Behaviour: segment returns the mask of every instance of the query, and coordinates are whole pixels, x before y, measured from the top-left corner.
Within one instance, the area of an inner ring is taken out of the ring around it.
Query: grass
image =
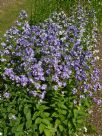
[[[33,19],[32,21],[33,23],[31,24],[36,24],[43,21],[43,20],[47,18],[52,11],[57,10],[59,9],[60,5],[59,6],[58,1],[54,0],[49,1],[47,0],[5,0],[3,1],[0,2],[1,7],[0,5],[0,36],[2,36],[8,28],[12,27],[11,26],[14,22],[18,16],[19,12],[23,9],[27,11],[30,16],[31,14],[31,10],[33,14],[32,15]],[[64,2],[61,3],[61,7],[67,11],[68,11],[69,7],[72,7],[73,3],[74,0],[70,1],[72,2],[68,1]],[[4,3],[5,5],[2,4]],[[32,5],[32,9],[31,7]],[[65,6],[66,5],[68,6]]]
[[[66,13],[70,14],[69,13],[70,6],[73,10],[73,5],[75,5],[75,0],[70,1],[68,0],[63,2],[63,0],[59,5],[58,1],[54,0],[49,1],[47,0],[4,0],[5,5],[4,6],[0,6],[0,36],[2,36],[5,32],[14,22],[18,16],[19,12],[23,9],[27,11],[30,16],[31,14],[31,10],[33,14],[32,15],[33,19],[32,20],[32,24],[38,24],[39,22],[43,22],[43,20],[47,18],[51,12],[55,10],[59,10],[60,7],[64,9]],[[100,22],[102,22],[101,18],[102,16],[102,12],[101,14],[102,9],[101,7],[102,1],[101,4],[97,3],[98,4],[94,3],[94,0],[93,1],[92,5],[96,5],[94,6],[95,8],[98,12],[98,17]],[[2,4],[3,0],[1,3],[0,1],[0,4]],[[87,5],[86,3],[85,5]],[[32,9],[31,7],[32,5]]]
[[[0,36],[2,36],[5,32],[14,22],[18,16],[18,15],[20,11],[20,10],[24,9],[25,10],[30,14],[31,10],[31,5],[30,0],[29,1],[27,0],[21,0],[23,1],[19,0],[16,0],[12,1],[12,3],[10,2],[5,2],[4,0],[5,4],[4,6],[1,6],[0,11]],[[2,4],[1,2],[0,4]]]
[[[17,18],[19,14],[20,10],[24,9],[25,10],[26,10],[30,18],[31,14],[31,10],[33,14],[32,13],[33,20],[32,20],[34,25],[34,23],[37,24],[37,23],[42,21],[46,18],[47,18],[52,11],[57,8],[57,5],[56,0],[52,0],[51,2],[48,2],[48,0],[3,0],[5,1],[1,1],[0,4],[1,5],[0,8],[0,36],[2,36],[5,32],[6,30],[10,28]]]
[[[57,4],[56,0],[50,0],[52,1],[45,0],[41,0],[35,1],[37,0],[32,0],[32,4],[33,2],[32,7],[32,16],[31,20],[32,18],[31,23],[34,24],[38,24],[39,22],[43,22],[50,14],[51,13],[55,10],[57,9]]]
[[[63,1],[65,0],[63,0],[59,2],[58,0],[39,0],[35,1],[37,0],[31,0],[33,1],[32,8],[33,6],[32,10],[33,8],[32,13],[33,13],[32,16],[32,24],[38,24],[39,22],[43,22],[45,19],[49,17],[49,16],[52,12],[57,10],[58,11],[62,9],[63,9],[68,16],[70,14],[70,11],[69,13],[70,9],[73,9],[73,7],[76,3],[76,1],[74,0],[71,1],[67,0]]]

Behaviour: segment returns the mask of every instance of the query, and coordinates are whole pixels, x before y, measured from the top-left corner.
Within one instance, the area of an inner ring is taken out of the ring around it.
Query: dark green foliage
[[[37,0],[32,0],[32,7],[31,16],[30,23],[33,24],[38,24],[40,22],[44,21],[52,12],[53,11],[56,9],[57,4],[55,3],[58,3],[54,0],[49,1],[47,0],[41,0],[35,1]]]
[[[87,109],[90,108],[90,101],[86,98],[82,103],[82,105],[78,105],[80,106],[74,104],[73,101],[75,98],[75,96],[72,96],[71,90],[67,88],[66,87],[66,91],[67,95],[61,94],[57,92],[51,91],[54,93],[47,94],[47,95],[44,101],[38,101],[37,98],[31,97],[32,96],[27,96],[27,92],[23,89],[19,87],[14,88],[16,87],[13,84],[9,85],[5,84],[6,89],[10,91],[11,95],[11,97],[7,99],[5,99],[2,95],[0,102],[0,132],[2,132],[5,136],[9,136],[13,135],[18,136],[27,136],[25,135],[34,136],[63,136],[61,135],[68,136],[73,136],[76,132],[76,134],[81,135],[83,132],[82,126],[86,126],[86,119],[88,115],[87,113]],[[12,117],[15,116],[15,118]]]

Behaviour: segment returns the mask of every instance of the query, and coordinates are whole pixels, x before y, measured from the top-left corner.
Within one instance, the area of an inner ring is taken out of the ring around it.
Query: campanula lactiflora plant
[[[0,97],[1,108],[0,115],[0,131],[5,135],[12,136],[10,135],[23,136],[27,135],[36,136],[68,136],[81,135],[85,132],[83,128],[86,126],[86,118],[88,115],[88,111],[91,106],[92,100],[98,103],[101,103],[101,100],[97,100],[93,98],[93,94],[97,91],[101,89],[101,85],[99,83],[99,71],[95,67],[95,61],[97,57],[93,53],[96,46],[97,26],[97,22],[94,11],[92,11],[92,19],[90,16],[79,4],[78,7],[73,11],[72,15],[68,18],[64,12],[64,11],[52,13],[48,19],[38,25],[34,25],[30,26],[29,22],[27,20],[27,15],[25,11],[21,11],[18,21],[16,21],[15,26],[11,27],[4,35],[1,45],[2,45],[3,49],[0,53],[1,55],[1,60],[3,67],[1,71],[3,83],[4,85],[1,92]]]

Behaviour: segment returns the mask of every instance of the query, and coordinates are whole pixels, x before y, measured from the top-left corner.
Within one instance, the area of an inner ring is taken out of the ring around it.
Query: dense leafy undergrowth
[[[99,104],[101,103],[101,100],[97,100],[93,98],[93,94],[97,91],[101,89],[99,82],[99,71],[95,67],[95,60],[99,57],[95,57],[96,40],[97,32],[97,22],[94,10],[89,13],[80,6],[78,6],[69,18],[66,15],[63,11],[59,12],[53,12],[48,19],[47,18],[44,22],[37,25],[30,26],[28,21],[26,20],[27,16],[26,12],[24,11],[21,12],[19,17],[14,26],[9,29],[6,33],[2,39],[1,44],[3,48],[1,52],[0,51],[1,57],[0,72],[1,76],[0,101],[0,132],[5,136],[27,136],[72,136],[76,135],[81,136],[86,132],[87,122],[87,118],[89,115],[89,111],[91,107],[94,100]]]

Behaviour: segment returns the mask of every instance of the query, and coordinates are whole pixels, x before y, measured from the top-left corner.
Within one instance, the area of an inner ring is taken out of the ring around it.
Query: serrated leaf
[[[19,124],[21,125],[17,126],[16,131],[17,132],[22,132],[23,128],[23,124]]]
[[[62,104],[61,104],[61,108],[66,109],[68,108],[64,105]]]
[[[48,106],[42,105],[38,105],[37,108],[39,111],[43,111],[50,108],[46,107]]]
[[[43,112],[40,111],[36,111],[33,116],[32,120],[34,120],[39,116],[41,116],[39,115]]]
[[[53,107],[55,107],[55,103],[50,105]]]
[[[27,129],[31,128],[32,124],[32,120],[28,120],[26,123],[26,127]]]
[[[82,124],[84,120],[83,119],[79,119],[77,120],[78,124]]]
[[[42,123],[46,124],[47,125],[51,125],[50,121],[47,119],[51,119],[49,118],[45,119],[42,119]]]
[[[57,119],[55,123],[56,124],[58,125],[61,124],[61,121]]]
[[[25,105],[24,109],[24,113],[26,117],[27,122],[28,121],[31,120],[31,111],[29,107],[27,106],[29,105]]]
[[[44,129],[45,136],[52,136],[52,132],[48,129]]]
[[[62,114],[65,115],[67,114],[67,111],[66,110],[62,110]]]
[[[76,127],[77,123],[75,118],[72,119],[72,120],[75,127]]]
[[[61,132],[65,129],[64,128],[62,125],[59,125],[59,128]]]
[[[29,110],[26,114],[26,118],[27,120],[31,120],[31,114]]]
[[[59,114],[66,115],[67,111],[66,110],[62,110],[60,109],[58,110]]]
[[[45,118],[49,117],[50,113],[45,112],[41,114],[41,117]]]
[[[63,122],[66,126],[68,122],[67,119],[63,121]]]
[[[23,136],[23,132],[15,132],[15,136]]]
[[[45,127],[47,127],[45,125],[41,123],[39,126],[39,130],[41,135],[42,133],[43,132]]]
[[[52,115],[52,117],[58,117],[58,115],[55,111]]]
[[[77,108],[76,110],[75,108],[73,112],[74,112],[74,118],[77,118],[78,112]]]
[[[25,105],[24,106],[24,113],[26,116],[26,114],[29,110],[29,108],[27,104]]]
[[[40,124],[42,120],[43,119],[39,117],[35,120],[35,124]]]

